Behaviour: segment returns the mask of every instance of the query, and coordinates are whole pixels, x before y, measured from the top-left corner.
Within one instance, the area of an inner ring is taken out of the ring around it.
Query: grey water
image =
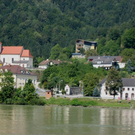
[[[99,108],[95,108],[75,107],[70,107],[64,106],[66,107],[54,106],[30,106],[10,105],[0,105],[0,135],[135,135],[135,110],[129,109],[121,109]]]

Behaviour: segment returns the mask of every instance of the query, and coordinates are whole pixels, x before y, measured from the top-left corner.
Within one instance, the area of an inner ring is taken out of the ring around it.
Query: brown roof
[[[4,46],[3,45],[1,54],[21,54],[23,50],[23,46]]]
[[[33,58],[33,57],[30,52],[29,50],[23,50],[21,57],[29,57]]]
[[[44,60],[38,65],[46,65],[51,62],[52,62],[57,65],[61,63],[61,61],[57,60]]]
[[[2,66],[1,65],[0,70],[2,69],[4,73],[5,70],[7,70],[13,73],[14,74],[19,74],[28,75],[32,75],[37,76],[31,72],[30,71],[25,69],[25,68],[18,65],[4,65],[6,66]],[[29,72],[29,73],[28,74],[28,72]]]

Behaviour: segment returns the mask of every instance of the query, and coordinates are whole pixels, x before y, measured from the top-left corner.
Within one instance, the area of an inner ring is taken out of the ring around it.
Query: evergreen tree
[[[130,58],[127,62],[127,69],[128,73],[131,73],[132,71],[131,62]]]
[[[93,93],[93,97],[100,97],[100,93],[97,87],[95,87]]]

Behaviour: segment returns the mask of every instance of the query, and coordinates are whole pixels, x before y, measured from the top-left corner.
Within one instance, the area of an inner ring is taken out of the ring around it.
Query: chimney
[[[0,55],[2,51],[2,42],[0,42]]]

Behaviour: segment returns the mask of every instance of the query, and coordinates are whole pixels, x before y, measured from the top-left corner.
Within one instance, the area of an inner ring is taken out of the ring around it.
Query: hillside
[[[123,42],[122,37],[126,29],[134,28],[135,24],[135,4],[134,0],[103,0],[105,1],[99,0],[46,0],[0,0],[0,40],[4,46],[9,46],[16,45],[14,46],[22,45],[26,48],[30,49],[33,56],[42,56],[47,59],[50,55],[51,48],[57,44],[59,44],[61,48],[69,47],[73,53],[76,39],[97,40],[99,45],[98,52],[101,55],[117,55],[121,52],[123,48],[121,48]]]

